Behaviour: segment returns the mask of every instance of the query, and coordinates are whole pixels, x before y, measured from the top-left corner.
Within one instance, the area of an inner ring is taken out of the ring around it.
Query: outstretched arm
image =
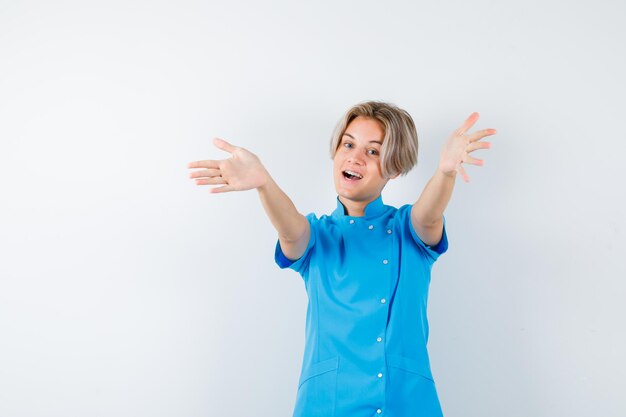
[[[444,146],[440,155],[440,162],[436,172],[426,185],[418,200],[413,204],[411,212],[411,219],[413,227],[422,241],[428,245],[435,245],[440,241],[443,231],[443,214],[451,197],[455,182],[457,171],[461,174],[465,182],[469,182],[469,177],[463,167],[463,163],[481,166],[485,163],[481,160],[472,157],[468,154],[479,149],[489,149],[492,143],[479,141],[483,138],[496,133],[496,129],[486,129],[467,135],[465,134],[479,118],[479,114],[474,112],[466,120],[463,125],[454,131]]]
[[[300,258],[308,245],[310,234],[310,226],[305,216],[298,212],[292,201],[277,185],[256,155],[243,148],[235,146],[219,138],[214,138],[214,146],[232,154],[231,158],[224,160],[209,160],[197,161],[189,163],[188,168],[205,168],[201,170],[192,172],[189,178],[196,178],[196,185],[222,185],[219,187],[210,189],[210,193],[217,193],[257,189],[262,204],[271,222],[277,230],[281,247],[286,257],[293,260]]]

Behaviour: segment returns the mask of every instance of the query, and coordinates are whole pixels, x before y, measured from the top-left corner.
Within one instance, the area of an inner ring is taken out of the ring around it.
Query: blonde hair
[[[381,169],[383,177],[388,178],[398,174],[405,175],[416,165],[418,153],[418,139],[414,123],[409,113],[390,103],[375,101],[369,101],[354,105],[344,115],[337,124],[331,137],[330,148],[331,159],[333,159],[341,143],[341,139],[351,121],[360,116],[380,121],[384,129],[384,137],[381,149]]]

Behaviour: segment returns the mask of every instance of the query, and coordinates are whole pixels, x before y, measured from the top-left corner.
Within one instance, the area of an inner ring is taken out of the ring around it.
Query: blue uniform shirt
[[[446,251],[448,246],[444,223],[443,237],[436,246],[430,247],[421,241],[411,224],[411,204],[398,208],[384,205],[381,196],[367,205],[363,217],[348,216],[342,203],[337,199],[337,207],[330,216],[324,215],[319,219],[312,212],[306,216],[311,228],[309,243],[302,257],[295,261],[286,258],[277,242],[274,261],[282,268],[288,267],[301,274],[308,296],[304,355],[293,417],[434,417],[442,415],[426,347],[428,338],[427,301],[431,267],[438,256]]]

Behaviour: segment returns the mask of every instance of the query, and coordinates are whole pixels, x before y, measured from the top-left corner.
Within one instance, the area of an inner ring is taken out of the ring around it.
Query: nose
[[[348,158],[348,162],[353,163],[359,165],[363,165],[363,160],[361,155],[355,152],[354,152],[350,154]]]

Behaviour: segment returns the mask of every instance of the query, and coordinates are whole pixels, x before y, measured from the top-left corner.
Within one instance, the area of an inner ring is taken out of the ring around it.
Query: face
[[[341,138],[333,160],[334,183],[341,202],[345,199],[366,204],[377,198],[388,181],[382,176],[380,162],[380,155],[384,134],[384,128],[377,120],[358,116],[350,122]]]

